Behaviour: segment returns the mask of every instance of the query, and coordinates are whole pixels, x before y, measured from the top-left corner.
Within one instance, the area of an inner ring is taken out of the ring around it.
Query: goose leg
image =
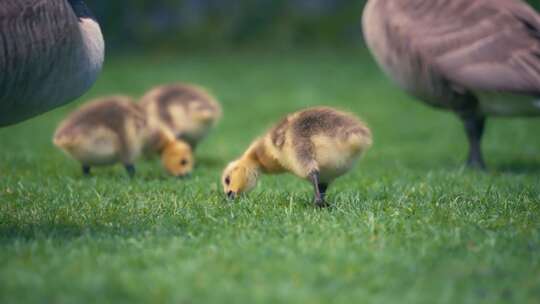
[[[132,164],[125,164],[124,166],[130,178],[133,178],[135,176],[136,170],[134,165]]]
[[[310,179],[314,187],[315,197],[315,198],[314,202],[317,207],[324,208],[329,206],[325,201],[325,195],[327,187],[327,185],[325,184],[321,184],[319,181],[319,172],[317,171],[313,171],[309,176]]]
[[[481,146],[481,142],[485,127],[486,120],[485,116],[473,114],[474,115],[463,115],[462,118],[465,128],[469,143],[469,154],[467,162],[467,167],[474,169],[485,170],[486,168],[484,160],[482,154]]]

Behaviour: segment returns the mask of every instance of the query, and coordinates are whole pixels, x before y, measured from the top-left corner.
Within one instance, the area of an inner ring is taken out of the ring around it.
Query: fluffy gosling
[[[220,118],[222,113],[221,107],[217,100],[202,88],[197,86],[188,84],[177,83],[175,84],[163,85],[152,89],[141,98],[140,105],[143,107],[154,124],[162,124],[169,128],[175,135],[176,137],[189,143],[193,150],[201,140],[204,139],[210,130],[217,122]]]
[[[315,107],[291,114],[286,117],[265,135],[255,140],[241,157],[227,166],[222,175],[222,183],[225,194],[232,199],[242,193],[249,191],[255,187],[260,173],[275,174],[290,172],[301,178],[309,180],[314,186],[315,198],[314,203],[321,208],[327,206],[325,199],[326,190],[331,182],[351,169],[356,161],[372,144],[372,137],[370,129],[361,121],[351,114],[342,112],[326,107]]]
[[[77,110],[66,118],[58,127],[53,138],[53,142],[56,146],[81,163],[83,172],[86,176],[90,174],[91,167],[110,165],[117,163],[122,163],[130,176],[134,176],[135,172],[134,162],[144,149],[149,149],[161,155],[161,160],[166,170],[174,176],[184,176],[192,171],[194,162],[190,146],[186,143],[175,139],[173,134],[162,128],[150,128],[143,110],[127,96],[111,96],[92,101]]]

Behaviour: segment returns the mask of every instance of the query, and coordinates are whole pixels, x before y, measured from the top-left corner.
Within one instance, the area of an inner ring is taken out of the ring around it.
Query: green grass
[[[487,174],[466,171],[461,166],[467,148],[461,125],[453,115],[428,108],[395,89],[374,65],[367,53],[361,50],[343,51],[320,50],[316,51],[254,52],[111,57],[101,78],[85,99],[119,92],[139,96],[152,85],[179,80],[197,82],[211,89],[223,102],[225,118],[197,152],[198,166],[191,180],[170,179],[156,162],[138,162],[138,176],[130,181],[120,166],[95,170],[92,178],[82,178],[78,164],[58,152],[50,142],[56,124],[79,104],[73,104],[23,124],[0,130],[0,303],[428,303],[540,303],[540,120],[490,120],[484,146],[490,170]],[[328,195],[335,208],[320,211],[311,205],[311,185],[291,176],[264,177],[255,191],[235,203],[227,202],[220,193],[219,176],[224,165],[243,151],[253,138],[285,114],[303,107],[325,104],[353,111],[367,121],[374,131],[375,145],[353,172],[334,183]]]

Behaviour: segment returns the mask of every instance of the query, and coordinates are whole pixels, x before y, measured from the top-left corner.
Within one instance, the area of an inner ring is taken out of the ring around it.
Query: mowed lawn
[[[139,160],[137,177],[131,181],[120,166],[94,170],[92,178],[83,178],[78,165],[53,147],[50,140],[58,122],[81,103],[75,103],[28,122],[0,130],[0,303],[472,303],[540,303],[540,119],[490,119],[484,147],[490,171],[484,174],[462,169],[467,146],[460,122],[453,115],[428,108],[399,91],[379,72],[365,49],[267,52],[223,52],[199,54],[109,56],[102,78],[81,101],[109,94],[123,93],[138,97],[155,84],[179,81],[201,83],[216,94],[224,106],[224,119],[197,151],[198,166],[191,179],[181,180],[166,176],[158,161]],[[224,199],[219,181],[223,167],[245,149],[251,140],[288,112],[314,105],[330,105],[359,114],[374,130],[374,147],[351,173],[338,180],[328,192],[333,208],[322,211],[311,206],[312,188],[308,183],[289,175],[263,177],[256,190],[234,203]]]

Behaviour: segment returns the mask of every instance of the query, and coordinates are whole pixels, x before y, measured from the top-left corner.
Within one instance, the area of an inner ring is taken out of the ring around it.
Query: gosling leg
[[[309,175],[309,177],[314,187],[315,198],[314,201],[315,205],[320,208],[325,208],[329,206],[325,201],[325,197],[327,186],[326,184],[321,184],[319,180],[319,171],[315,171]]]
[[[91,172],[91,167],[87,165],[82,165],[82,171],[83,175],[87,177],[90,176]]]
[[[130,178],[133,178],[135,176],[136,170],[134,165],[132,164],[125,164],[124,166]]]
[[[328,184],[324,183],[319,183],[319,189],[321,196],[322,200],[325,201],[326,201],[326,193],[328,186]]]

